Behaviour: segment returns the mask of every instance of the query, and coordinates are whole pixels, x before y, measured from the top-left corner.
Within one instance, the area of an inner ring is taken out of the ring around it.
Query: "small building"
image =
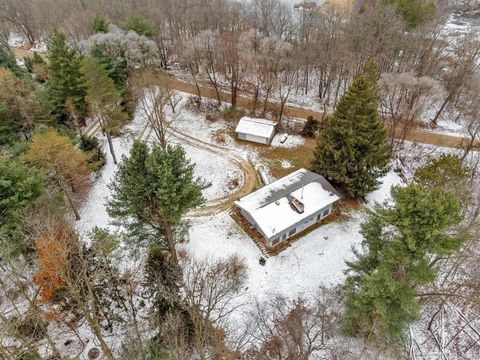
[[[238,139],[255,142],[263,144],[269,144],[275,135],[277,123],[269,120],[265,119],[246,117],[242,117],[239,121],[235,131],[237,135]]]
[[[315,224],[331,214],[333,204],[342,198],[341,196],[327,180],[322,176],[305,169],[300,169],[234,202],[240,209],[241,213],[256,230],[263,236],[271,247],[289,238]]]

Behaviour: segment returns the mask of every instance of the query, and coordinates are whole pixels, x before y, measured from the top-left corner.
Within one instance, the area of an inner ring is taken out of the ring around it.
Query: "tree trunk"
[[[444,101],[434,117],[431,121],[431,125],[435,128],[437,127],[438,120],[440,116],[443,112],[451,97],[451,92]]]
[[[172,228],[170,224],[169,224],[165,222],[163,224],[165,231],[165,235],[167,243],[168,248],[173,260],[174,260],[175,264],[178,264],[178,258],[176,253],[176,249],[175,245],[176,245],[174,233]]]
[[[113,145],[110,133],[108,130],[105,130],[105,132],[107,139],[109,147],[110,152],[112,156],[114,164],[116,165],[118,164],[117,161]]]
[[[194,74],[193,68],[191,71],[191,74],[193,78],[195,85],[200,101],[201,103],[202,98],[200,90],[196,76]]]
[[[69,204],[75,215],[76,222],[77,221],[81,219],[79,212],[75,206],[75,205],[68,190],[62,185],[60,181],[58,181],[60,187],[63,191],[67,199]]]

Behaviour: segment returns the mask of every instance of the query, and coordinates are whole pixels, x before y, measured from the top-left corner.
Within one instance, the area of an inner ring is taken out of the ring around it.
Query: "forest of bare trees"
[[[156,48],[155,53],[157,65],[166,69],[176,64],[190,74],[190,82],[206,81],[217,93],[220,88],[230,91],[232,105],[239,93],[247,93],[254,98],[254,106],[260,114],[265,112],[257,102],[273,98],[279,102],[278,117],[282,115],[282,107],[292,94],[309,94],[316,98],[325,111],[332,109],[351,80],[369,61],[375,61],[382,73],[393,74],[383,79],[387,92],[407,91],[411,94],[396,95],[395,105],[389,100],[384,115],[396,127],[400,117],[405,124],[399,124],[406,129],[419,120],[434,127],[443,116],[454,116],[463,109],[471,109],[473,100],[468,96],[478,63],[478,40],[468,34],[454,43],[447,43],[441,19],[435,19],[406,32],[404,20],[390,7],[376,7],[356,14],[350,7],[331,2],[313,11],[296,11],[288,4],[270,0],[256,0],[246,4],[228,1],[103,1],[65,1],[60,4],[45,5],[46,1],[22,1],[4,0],[0,10],[1,28],[7,28],[21,35],[32,45],[44,40],[53,29],[62,29],[70,40],[86,46],[85,39],[92,35],[92,24],[95,14],[100,14],[114,25],[121,26],[132,12],[143,14],[153,29],[149,39]],[[116,28],[109,34],[98,34],[89,39],[91,43],[114,41],[120,30]],[[412,78],[411,90],[400,90],[395,83],[402,80],[396,76],[408,73]],[[434,98],[436,107],[427,114],[419,108]],[[136,64],[135,53],[131,52],[132,65]],[[429,82],[436,85],[421,85],[417,82]],[[438,13],[444,11],[440,3]],[[152,46],[146,42],[143,46]]]

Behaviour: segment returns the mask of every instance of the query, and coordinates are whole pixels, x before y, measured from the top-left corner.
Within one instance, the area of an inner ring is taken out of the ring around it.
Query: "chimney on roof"
[[[287,194],[287,198],[289,202],[289,203],[294,210],[300,214],[302,214],[304,211],[304,204],[292,195],[290,193],[288,196]]]

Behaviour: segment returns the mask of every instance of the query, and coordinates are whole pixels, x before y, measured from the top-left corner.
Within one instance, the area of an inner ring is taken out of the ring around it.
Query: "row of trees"
[[[388,122],[390,135],[404,139],[409,130],[420,122],[436,127],[441,120],[447,119],[460,122],[470,135],[471,141],[465,144],[466,151],[470,151],[479,132],[477,104],[478,84],[476,73],[479,61],[479,42],[466,34],[452,43],[442,26],[443,20],[435,17],[430,3],[393,1],[383,1],[374,6],[364,6],[359,11],[332,4],[318,6],[315,10],[296,12],[284,3],[267,0],[256,0],[250,6],[233,3],[226,0],[207,5],[196,1],[175,3],[168,0],[153,4],[148,0],[132,3],[126,0],[115,5],[93,1],[68,4],[70,13],[75,9],[79,20],[62,24],[60,16],[49,15],[36,38],[44,38],[53,26],[60,28],[84,51],[97,57],[106,68],[124,99],[124,107],[131,113],[136,100],[125,94],[127,74],[133,67],[155,63],[167,67],[176,62],[189,73],[194,84],[207,83],[216,91],[219,102],[219,88],[228,89],[231,94],[231,103],[235,104],[239,92],[247,92],[253,99],[253,108],[262,116],[266,110],[266,101],[274,97],[280,104],[276,110],[278,118],[282,117],[284,106],[293,93],[307,95],[318,100],[326,113],[335,107],[339,99],[353,79],[370,60],[376,63],[382,76],[380,84],[382,119]],[[31,4],[10,4],[4,8],[4,21],[25,31],[38,4],[32,1]],[[23,18],[13,21],[12,12],[24,14]],[[63,14],[63,6],[56,11]]]

